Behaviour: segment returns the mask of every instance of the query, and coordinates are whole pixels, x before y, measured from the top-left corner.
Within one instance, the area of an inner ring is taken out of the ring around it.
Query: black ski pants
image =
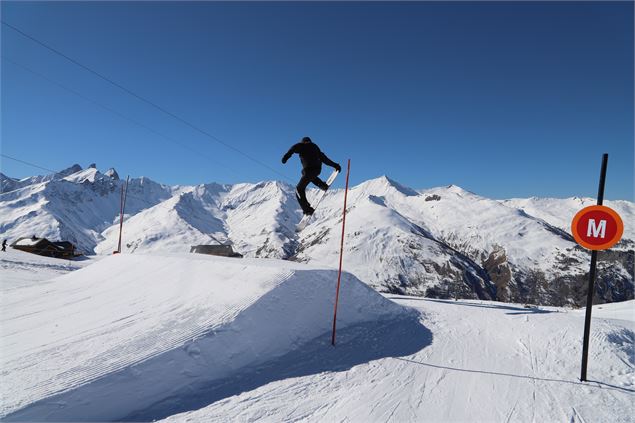
[[[296,187],[296,196],[301,207],[304,212],[308,211],[311,207],[306,197],[306,188],[310,182],[312,183],[322,190],[328,190],[328,185],[318,177],[321,172],[321,167],[318,168],[309,168],[303,169],[301,178]]]

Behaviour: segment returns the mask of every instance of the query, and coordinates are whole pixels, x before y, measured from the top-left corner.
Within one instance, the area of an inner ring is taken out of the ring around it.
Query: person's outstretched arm
[[[341,166],[337,163],[334,162],[328,158],[325,154],[321,152],[320,154],[321,156],[321,161],[325,164],[335,169],[339,172],[341,172]]]
[[[285,164],[290,157],[295,153],[297,152],[297,150],[298,144],[294,144],[289,150],[283,157],[282,159],[282,163]]]

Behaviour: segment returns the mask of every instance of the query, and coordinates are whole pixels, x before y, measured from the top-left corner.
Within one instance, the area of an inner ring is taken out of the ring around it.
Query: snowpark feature
[[[594,309],[589,383],[578,381],[584,312],[551,307],[528,310],[520,305],[468,300],[458,301],[425,299],[409,297],[391,297],[395,302],[418,311],[431,337],[426,346],[412,355],[403,357],[390,356],[358,365],[346,371],[330,372],[297,377],[297,368],[310,367],[322,358],[294,356],[278,369],[285,378],[216,402],[200,410],[181,414],[166,419],[165,423],[187,422],[196,423],[230,421],[391,422],[567,422],[579,423],[602,422],[633,422],[633,406],[635,399],[634,301],[598,306]],[[359,344],[341,342],[335,350],[339,357],[360,355]],[[408,334],[400,337],[400,342],[408,342]]]
[[[32,271],[13,268],[12,284],[2,286],[2,417],[3,421],[147,421],[166,418],[168,422],[273,421],[502,421],[631,422],[635,394],[634,301],[594,306],[588,384],[578,381],[584,311],[552,307],[528,308],[513,304],[471,300],[449,301],[397,296],[383,297],[349,274],[344,275],[338,313],[337,347],[329,345],[336,270],[271,259],[233,259],[196,255],[119,255],[106,257],[79,270],[36,284],[20,284]],[[46,261],[52,260],[15,251],[10,254],[10,262]]]
[[[229,259],[199,255],[122,255],[105,258],[85,268],[37,285],[6,291],[3,296],[2,415],[5,421],[101,421],[169,416],[200,394],[236,376],[250,378],[259,372],[258,367],[296,350],[328,348],[334,360],[338,356],[329,344],[337,272],[279,260]],[[387,300],[351,275],[343,276],[337,323],[343,344],[358,336],[367,336],[365,351],[348,361],[334,361],[336,368],[343,369],[386,354],[409,355],[426,346],[426,329],[418,323],[417,313]],[[380,336],[390,328],[408,330],[408,341],[399,343],[397,338]],[[328,362],[308,370],[317,372],[332,370]]]

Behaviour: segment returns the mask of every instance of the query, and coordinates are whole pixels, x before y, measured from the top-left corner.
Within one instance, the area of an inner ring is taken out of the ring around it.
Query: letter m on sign
[[[587,237],[601,238],[605,238],[606,226],[606,220],[600,220],[598,225],[594,219],[589,219],[588,224],[587,233]]]

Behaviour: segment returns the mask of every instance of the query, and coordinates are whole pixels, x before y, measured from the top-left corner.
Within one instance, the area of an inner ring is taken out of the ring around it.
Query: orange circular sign
[[[586,207],[578,212],[573,219],[571,227],[572,234],[579,245],[591,250],[604,250],[610,248],[614,245],[621,239],[624,227],[621,217],[612,209],[608,207],[599,205]]]

